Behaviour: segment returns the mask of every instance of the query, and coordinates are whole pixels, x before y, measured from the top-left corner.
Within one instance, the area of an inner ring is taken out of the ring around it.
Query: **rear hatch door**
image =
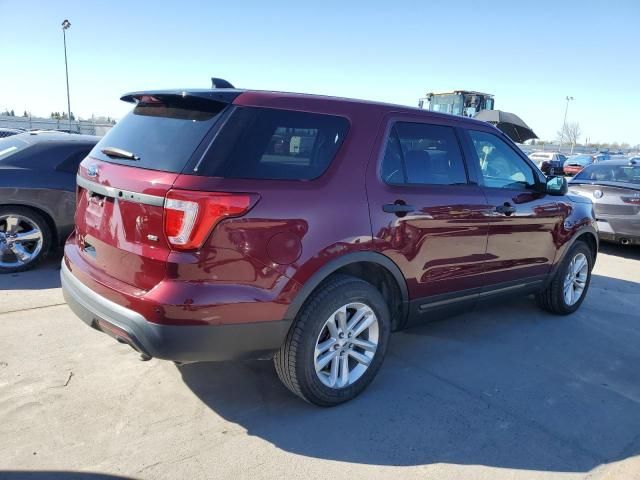
[[[149,290],[165,277],[166,264],[171,248],[164,234],[163,218],[165,197],[180,173],[194,160],[224,114],[228,103],[220,100],[154,92],[153,94],[133,94],[122,98],[137,103],[135,108],[113,127],[82,162],[78,174],[78,191],[76,217],[77,242],[84,260],[98,271],[97,277],[110,277],[143,290]]]

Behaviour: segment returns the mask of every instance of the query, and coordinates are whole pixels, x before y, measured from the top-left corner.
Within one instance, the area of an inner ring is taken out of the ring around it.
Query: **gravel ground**
[[[25,479],[87,478],[186,479],[356,478],[449,479],[471,478],[496,479],[640,479],[640,249],[604,246],[596,266],[590,291],[580,311],[569,317],[555,317],[539,311],[530,297],[507,301],[394,335],[383,368],[371,387],[354,402],[332,409],[317,409],[295,398],[280,385],[270,362],[176,365],[163,361],[140,362],[132,350],[83,325],[64,304],[59,286],[58,260],[52,260],[37,271],[0,277],[0,478]]]

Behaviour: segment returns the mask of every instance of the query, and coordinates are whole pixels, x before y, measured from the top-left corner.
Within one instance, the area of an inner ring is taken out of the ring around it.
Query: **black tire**
[[[15,214],[27,218],[39,228],[42,234],[43,244],[39,254],[35,256],[32,260],[25,264],[15,267],[4,267],[0,265],[0,274],[14,273],[29,270],[35,267],[39,264],[46,258],[50,251],[53,243],[53,238],[50,226],[42,215],[30,208],[19,206],[5,206],[0,208],[0,217],[10,214]]]
[[[587,294],[590,282],[594,259],[594,254],[586,243],[581,241],[577,241],[566,254],[552,280],[545,289],[536,295],[536,300],[540,308],[552,313],[559,315],[567,315],[576,311],[580,306]],[[568,272],[569,267],[572,261],[579,253],[583,253],[587,259],[588,265],[588,271],[585,286],[581,296],[574,304],[568,305],[564,297],[564,281]]]
[[[324,283],[311,295],[299,313],[282,346],[274,358],[275,368],[280,379],[289,390],[306,401],[322,407],[334,406],[352,399],[361,393],[375,377],[383,361],[389,340],[391,320],[388,307],[381,293],[371,284],[361,279],[345,275],[336,275]],[[372,309],[378,320],[378,345],[372,360],[364,374],[350,385],[342,388],[332,388],[327,386],[319,379],[314,367],[314,351],[318,337],[326,321],[338,308],[353,302],[362,303]]]

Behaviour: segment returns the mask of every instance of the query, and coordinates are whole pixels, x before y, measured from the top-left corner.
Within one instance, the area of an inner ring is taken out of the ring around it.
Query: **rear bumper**
[[[597,224],[598,222],[598,232],[600,239],[611,242],[636,245],[640,245],[640,221],[636,216],[628,217],[614,216],[598,215]]]
[[[582,171],[584,167],[576,166],[564,166],[563,168],[563,172],[565,175],[569,175],[573,176]]]
[[[268,358],[281,346],[292,322],[284,321],[273,321],[227,325],[162,325],[149,322],[140,314],[114,302],[98,294],[79,281],[62,261],[61,280],[63,293],[65,300],[74,313],[86,324],[127,344],[139,352],[152,357],[182,362],[234,360]]]

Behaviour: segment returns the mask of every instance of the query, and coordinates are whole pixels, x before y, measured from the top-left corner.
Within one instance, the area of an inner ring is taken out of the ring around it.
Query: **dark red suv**
[[[487,123],[400,106],[345,99],[286,93],[214,89],[131,93],[121,98],[135,106],[97,145],[79,167],[76,228],[66,245],[61,276],[66,301],[84,322],[130,346],[143,355],[183,362],[274,357],[277,372],[288,389],[306,400],[325,407],[349,400],[363,390],[381,367],[391,331],[506,294],[535,294],[542,308],[561,315],[576,311],[586,294],[598,243],[591,201],[568,195],[564,177],[546,178],[506,136]]]

